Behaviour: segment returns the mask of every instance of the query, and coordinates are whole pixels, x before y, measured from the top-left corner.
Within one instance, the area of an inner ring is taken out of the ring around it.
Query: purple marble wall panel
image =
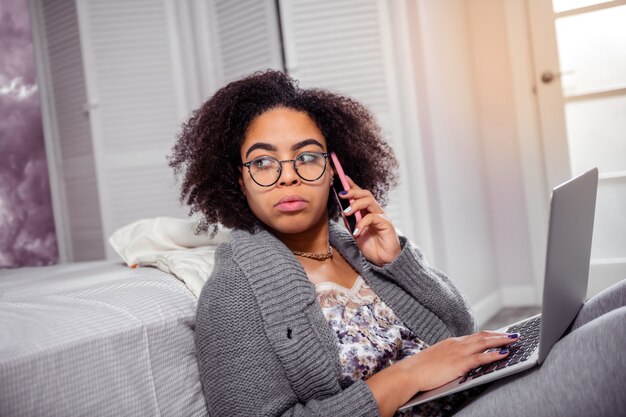
[[[41,118],[27,0],[1,0],[0,5],[0,268],[54,264],[58,261],[58,255]]]

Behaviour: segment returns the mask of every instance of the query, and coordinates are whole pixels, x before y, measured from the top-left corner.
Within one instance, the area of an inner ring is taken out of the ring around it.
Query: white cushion
[[[229,230],[219,227],[217,235],[210,239],[209,234],[199,236],[194,233],[196,222],[190,219],[181,219],[165,217],[158,217],[149,219],[141,219],[118,229],[109,237],[109,242],[127,265],[133,268],[143,266],[151,266],[173,275],[185,283],[193,294],[198,297],[203,286],[213,270],[215,249],[220,243],[228,241]]]

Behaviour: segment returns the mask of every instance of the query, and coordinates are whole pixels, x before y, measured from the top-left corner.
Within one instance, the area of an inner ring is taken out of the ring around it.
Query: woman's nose
[[[282,171],[281,176],[279,182],[280,185],[294,185],[300,181],[300,179],[297,173],[293,164],[285,161],[282,166]]]

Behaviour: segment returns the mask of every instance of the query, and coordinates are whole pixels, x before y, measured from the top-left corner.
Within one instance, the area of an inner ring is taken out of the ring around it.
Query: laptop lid
[[[505,367],[496,372],[485,374],[478,379],[463,379],[464,383],[460,382],[460,378],[433,390],[419,393],[398,409],[403,410],[418,404],[478,385],[496,380],[527,369],[543,362],[554,344],[561,338],[580,310],[586,297],[598,178],[598,170],[595,168],[560,185],[553,189],[550,207],[550,222],[549,226],[540,335],[539,352],[532,354],[536,359],[516,363],[514,367]],[[511,325],[502,328],[503,331]]]
[[[577,315],[585,300],[587,291],[591,248],[598,181],[598,169],[594,168],[554,188],[552,192],[544,284],[539,355],[539,364],[543,363],[551,348],[563,335]]]

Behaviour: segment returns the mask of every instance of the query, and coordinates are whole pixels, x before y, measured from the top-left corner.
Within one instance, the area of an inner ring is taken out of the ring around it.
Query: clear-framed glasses
[[[271,156],[261,156],[241,165],[247,167],[250,175],[254,182],[263,187],[268,187],[274,185],[279,179],[282,173],[282,164],[288,162],[292,163],[295,171],[302,180],[310,182],[317,180],[324,174],[326,167],[328,153],[318,152],[303,152],[294,159],[281,161]]]

